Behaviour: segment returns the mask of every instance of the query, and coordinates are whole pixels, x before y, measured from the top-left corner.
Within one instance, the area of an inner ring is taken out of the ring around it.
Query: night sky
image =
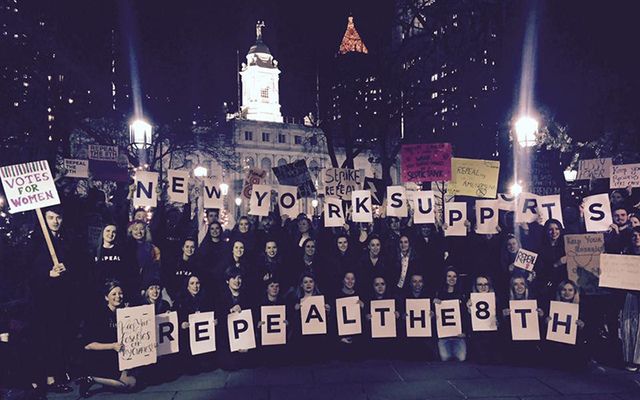
[[[182,1],[138,0],[134,2],[82,1],[65,1],[33,3],[33,9],[40,9],[50,16],[63,63],[72,66],[79,79],[90,83],[107,72],[109,55],[104,51],[109,42],[110,27],[116,24],[126,37],[137,37],[136,48],[143,91],[158,95],[171,95],[178,107],[188,110],[200,105],[207,110],[219,110],[223,101],[236,103],[236,50],[240,51],[241,62],[255,39],[255,21],[261,18],[267,25],[264,36],[282,71],[280,88],[283,115],[299,117],[314,110],[315,73],[318,67],[322,73],[337,51],[350,12],[354,15],[357,28],[371,52],[380,52],[389,42],[393,11],[393,1],[330,0],[321,2],[299,1]],[[594,138],[610,121],[638,121],[638,101],[640,58],[637,54],[637,40],[640,36],[636,8],[633,1],[600,2],[575,0],[539,1],[539,38],[536,101],[537,106],[569,126],[571,135],[579,139]],[[523,28],[521,22],[530,2],[514,1],[507,6],[501,87],[507,103],[513,98],[517,84]],[[127,8],[131,9],[131,24],[125,17]]]

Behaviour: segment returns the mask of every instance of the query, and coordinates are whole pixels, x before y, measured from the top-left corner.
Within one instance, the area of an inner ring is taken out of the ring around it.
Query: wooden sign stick
[[[44,217],[40,208],[36,208],[35,210],[39,221],[42,232],[44,237],[51,257],[54,264],[55,265],[59,264],[59,261],[55,251],[46,223]]]

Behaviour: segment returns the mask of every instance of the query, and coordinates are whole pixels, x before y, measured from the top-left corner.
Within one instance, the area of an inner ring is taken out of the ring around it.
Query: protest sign
[[[497,234],[498,232],[499,215],[498,204],[498,200],[476,200],[475,205],[476,220],[475,231],[478,234]]]
[[[512,340],[516,341],[529,340],[540,340],[539,316],[537,310],[537,300],[509,300],[510,319],[512,336]]]
[[[199,312],[189,315],[189,335],[191,354],[196,355],[216,351],[216,342],[214,316],[214,312]]]
[[[577,332],[578,328],[577,323],[579,312],[579,306],[578,304],[555,301],[551,301],[550,304],[549,320],[547,326],[547,334],[546,339],[552,341],[568,344],[575,345],[576,343]]]
[[[307,335],[326,334],[327,332],[326,313],[324,296],[320,295],[321,296],[312,296],[304,298],[300,300],[301,306],[300,308],[302,325],[302,334]]]
[[[497,197],[499,210],[511,211],[515,211],[516,207],[516,196],[511,194],[504,193],[500,193]]]
[[[537,195],[544,196],[560,194],[561,190],[565,185],[564,177],[559,157],[559,151],[554,150],[540,149],[532,155],[530,180],[527,188],[533,193]]]
[[[251,198],[253,185],[259,185],[264,183],[266,178],[266,171],[259,168],[253,167],[248,170],[243,182],[243,188],[242,193],[243,197],[247,200]]]
[[[603,233],[590,233],[586,234],[568,234],[564,235],[565,252],[567,259],[567,268],[568,278],[576,283],[581,289],[582,293],[589,295],[594,294],[598,292],[599,281],[600,255],[604,250],[604,237]]]
[[[180,329],[179,325],[177,312],[173,311],[162,314],[155,315],[156,329],[157,351],[158,357],[168,354],[171,354],[179,352],[179,333]]]
[[[445,224],[446,222],[445,236],[467,236],[467,228],[464,223],[467,219],[467,210],[465,202],[451,202],[445,204]]]
[[[578,167],[577,180],[583,180],[600,179],[609,178],[611,170],[612,160],[611,158],[602,158],[600,159],[593,159],[579,160]]]
[[[395,300],[391,299],[386,300],[373,300],[370,302],[371,322],[371,338],[390,338],[397,337],[395,311]]]
[[[175,170],[168,170],[167,176],[168,180],[168,186],[167,190],[168,196],[169,201],[181,203],[185,204],[189,202],[188,197],[188,192],[189,174],[187,171]]]
[[[146,365],[157,363],[155,314],[153,305],[141,305],[143,306],[120,308],[116,309],[117,331],[117,340],[123,347],[118,353],[118,363],[120,371],[127,370]]]
[[[345,219],[344,214],[342,207],[342,203],[340,199],[332,197],[325,197],[324,206],[324,223],[325,227],[329,228],[334,227],[343,227],[345,223]]]
[[[269,214],[271,202],[271,187],[268,185],[253,184],[251,192],[249,208],[248,215],[266,216]]]
[[[337,197],[342,200],[351,200],[351,193],[356,190],[362,190],[365,177],[364,169],[331,168],[327,168],[322,171],[322,178],[325,196]]]
[[[640,187],[640,163],[637,164],[611,165],[610,182],[610,188],[615,189],[631,187]]]
[[[371,191],[372,199],[372,204],[375,205],[381,206],[386,196],[386,186],[384,180],[376,178],[365,177],[363,189]]]
[[[634,255],[600,254],[600,265],[601,273],[599,277],[599,286],[604,287],[631,290],[640,291],[640,256]]]
[[[438,338],[454,337],[462,334],[462,327],[460,305],[460,301],[456,299],[452,300],[443,300],[439,303],[435,304],[436,325]]]
[[[431,304],[430,299],[414,299],[408,298],[406,301],[406,337],[432,337],[431,314]]]
[[[242,350],[249,350],[255,348],[256,344],[252,314],[251,309],[245,309],[238,313],[237,312],[229,313],[227,317],[228,337],[229,337],[230,351],[234,352]]]
[[[496,304],[495,293],[471,293],[470,297],[471,301],[471,306],[470,310],[472,326],[473,331],[497,331],[497,323]]]
[[[89,168],[89,161],[82,159],[63,159],[63,166],[66,171],[65,176],[71,178],[88,178]]]
[[[286,317],[286,306],[282,305],[278,305],[274,306],[261,306],[261,343],[263,346],[276,345],[281,345],[286,344],[287,328],[287,324],[285,323]]]
[[[515,223],[530,223],[534,222],[538,220],[538,209],[539,211],[538,202],[538,196],[534,194],[524,192],[519,194],[516,198],[515,203]]]
[[[413,206],[414,212],[413,216],[415,224],[420,224],[435,223],[435,200],[433,191],[417,191],[413,193]]]
[[[60,204],[60,200],[56,188],[54,180],[46,160],[38,161],[1,167],[0,172],[2,183],[9,206],[10,213],[14,213],[38,209],[54,205]]]
[[[613,222],[611,209],[609,199],[607,193],[584,197],[583,204],[585,224],[587,232],[603,232],[607,231]]]
[[[98,145],[93,144],[88,146],[88,157],[89,169],[93,179],[100,180],[108,180],[122,182],[126,182],[129,180],[128,167],[128,160],[125,154],[120,154],[118,146]]]
[[[298,188],[295,186],[279,185],[277,189],[278,195],[278,200],[277,202],[279,209],[281,215],[288,215],[294,217],[298,215],[299,211],[299,205],[297,201],[297,194]]]
[[[539,196],[537,200],[538,209],[537,210],[539,214],[541,219],[540,223],[544,224],[550,219],[554,219],[560,222],[564,227],[561,202],[560,195],[549,195],[547,196]]]
[[[206,209],[218,209],[220,210],[224,208],[224,201],[222,193],[218,183],[211,178],[203,178],[203,207]]]
[[[337,320],[338,336],[348,336],[362,334],[362,323],[360,303],[358,296],[349,296],[351,297],[340,298],[336,299],[336,316]]]
[[[458,158],[453,157],[451,162],[452,172],[452,176],[449,185],[448,190],[451,195],[460,195],[484,198],[496,198],[500,163],[499,161]]]
[[[135,208],[142,207],[154,207],[157,205],[158,193],[157,189],[158,185],[158,179],[159,175],[157,172],[141,171],[137,171],[135,175],[135,179],[134,183],[135,187],[133,199],[133,204]]]
[[[528,271],[532,271],[534,267],[538,254],[522,248],[520,248],[517,253],[514,262],[514,266]]]
[[[373,222],[372,212],[371,195],[370,191],[366,190],[356,190],[352,192],[352,208],[353,206],[352,221],[355,222]]]
[[[388,216],[400,217],[403,218],[408,216],[407,198],[406,189],[402,186],[389,186],[387,189],[388,197],[387,201],[386,214]]]
[[[293,163],[287,164],[277,167],[273,167],[272,169],[278,180],[279,184],[295,186],[298,188],[298,193],[300,197],[308,197],[313,195],[317,191],[311,177],[305,161],[303,160],[298,160]]]
[[[414,182],[418,183],[436,181],[449,181],[451,178],[451,143],[432,143],[430,144],[406,144],[401,146],[401,160],[402,182]]]

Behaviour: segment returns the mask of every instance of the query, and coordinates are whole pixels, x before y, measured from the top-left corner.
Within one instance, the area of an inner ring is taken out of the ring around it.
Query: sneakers
[[[87,398],[91,396],[90,390],[91,386],[95,383],[92,377],[84,377],[79,379],[78,378],[77,382],[79,386],[79,393],[82,398]]]
[[[634,364],[630,364],[626,366],[625,369],[630,372],[637,372],[639,369],[640,368],[636,365]]]

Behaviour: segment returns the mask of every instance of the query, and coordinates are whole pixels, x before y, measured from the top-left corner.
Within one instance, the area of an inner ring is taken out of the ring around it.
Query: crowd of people
[[[277,211],[265,217],[241,216],[233,229],[225,230],[219,219],[219,210],[207,210],[204,224],[192,223],[189,210],[154,213],[138,208],[128,218],[105,218],[96,247],[85,248],[84,235],[66,226],[67,216],[76,211],[68,206],[42,210],[60,263],[53,264],[42,235],[35,234],[24,253],[28,293],[27,318],[18,324],[5,306],[0,311],[0,386],[34,387],[41,393],[71,391],[70,381],[77,378],[82,396],[90,396],[97,385],[123,390],[173,379],[180,373],[196,373],[217,368],[234,369],[259,365],[292,364],[334,359],[401,358],[450,360],[584,368],[597,362],[623,366],[635,372],[640,365],[640,292],[601,288],[587,293],[568,276],[564,234],[585,232],[579,205],[564,208],[564,224],[552,218],[544,223],[514,224],[512,211],[501,210],[497,234],[475,234],[473,221],[464,222],[469,233],[464,237],[445,237],[443,224],[412,224],[411,218],[381,217],[370,223],[346,223],[342,228],[324,228],[321,217],[279,215]],[[116,309],[152,303],[157,314],[178,311],[180,335],[180,353],[161,357],[155,365],[119,372],[117,356],[124,346],[116,338]],[[405,299],[458,300],[463,314],[463,333],[456,337],[438,338],[435,329],[431,338],[405,337],[404,322],[398,323],[398,338],[371,339],[369,300],[392,299],[396,301],[396,319],[403,322]],[[577,345],[543,341],[511,341],[509,300],[537,299],[541,329],[546,326],[550,300],[580,304]],[[260,306],[284,304],[287,308],[287,344],[282,346],[259,346],[249,351],[230,352],[227,334],[226,315],[252,308],[258,336],[260,332]],[[640,255],[640,214],[625,190],[611,193],[613,223],[604,236],[606,253]],[[192,357],[189,346],[190,313],[216,311],[217,351]],[[471,293],[496,293],[498,331],[474,332],[470,327]],[[363,315],[363,335],[339,337],[336,329],[335,299],[359,296]],[[328,335],[303,336],[301,332],[300,304],[306,297],[325,295]],[[538,253],[533,272],[515,267],[513,263],[520,247]],[[204,229],[198,240],[198,225]]]

